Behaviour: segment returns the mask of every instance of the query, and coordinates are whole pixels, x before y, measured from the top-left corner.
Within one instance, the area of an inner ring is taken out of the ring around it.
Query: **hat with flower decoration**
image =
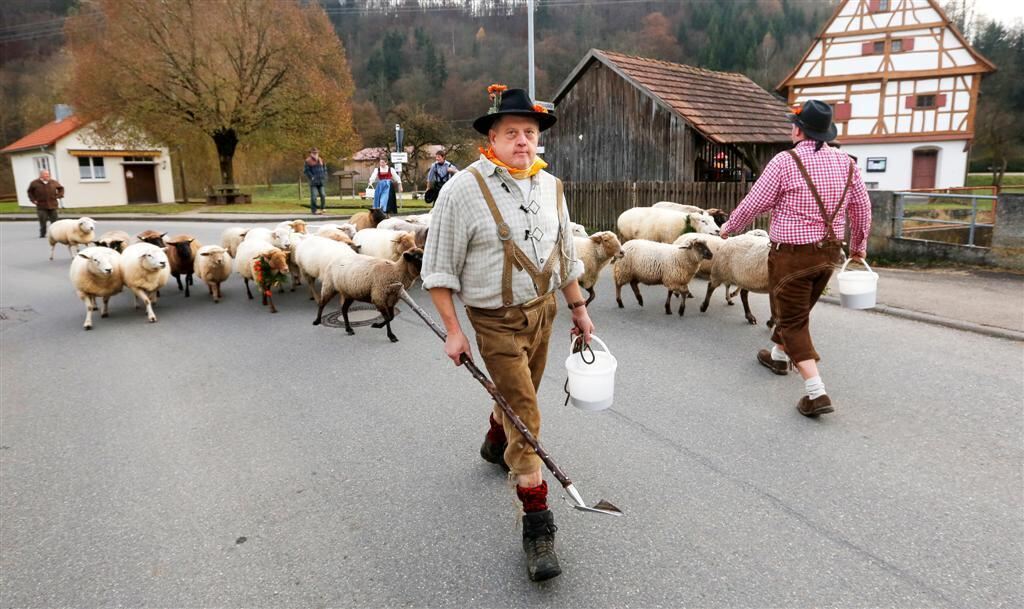
[[[556,123],[556,117],[545,108],[534,103],[530,98],[528,92],[523,89],[508,89],[505,85],[493,84],[487,88],[492,103],[488,113],[476,119],[473,124],[474,129],[485,136],[494,122],[503,116],[508,115],[526,116],[536,119],[539,123],[539,131],[545,131]]]
[[[808,100],[802,106],[795,108],[787,115],[791,122],[799,127],[808,138],[829,143],[837,137],[837,128],[833,121],[833,109],[828,103],[818,100]]]

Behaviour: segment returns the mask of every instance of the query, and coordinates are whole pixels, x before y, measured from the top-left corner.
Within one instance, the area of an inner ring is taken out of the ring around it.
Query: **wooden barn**
[[[555,173],[568,182],[749,182],[774,154],[791,146],[786,104],[742,74],[712,71],[680,64],[592,49],[566,79],[553,99],[558,122],[544,137],[545,156]]]

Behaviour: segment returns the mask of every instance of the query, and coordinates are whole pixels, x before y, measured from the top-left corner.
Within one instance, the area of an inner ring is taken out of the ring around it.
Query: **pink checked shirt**
[[[749,225],[755,216],[770,210],[772,214],[769,235],[772,242],[799,245],[818,242],[824,238],[827,231],[818,206],[795,162],[787,152],[781,152],[770,161],[747,195],[722,228],[723,233],[736,234]],[[847,213],[851,219],[850,253],[864,254],[871,223],[871,206],[859,169],[848,155],[827,145],[816,151],[814,141],[803,140],[794,149],[806,168],[830,216],[836,208],[844,188],[850,164],[854,163],[854,170],[850,187],[845,200],[846,210],[838,212],[833,227],[837,237],[843,240]]]

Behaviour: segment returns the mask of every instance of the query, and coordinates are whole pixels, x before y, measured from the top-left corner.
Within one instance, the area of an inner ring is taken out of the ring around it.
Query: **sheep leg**
[[[144,304],[146,308],[147,318],[150,323],[153,323],[157,321],[155,314],[152,307],[152,302],[148,293],[144,290],[140,288],[133,288],[133,292]]]
[[[354,299],[346,297],[343,302],[341,310],[345,326],[346,332],[349,335],[354,335],[354,331],[351,327],[348,316],[348,312],[349,308],[354,301]],[[390,332],[390,327],[389,329],[389,339],[391,335]]]
[[[174,278],[176,279],[179,291],[185,290],[181,279],[181,275],[177,273],[173,273]]]
[[[757,320],[751,312],[748,301],[748,297],[749,291],[745,289],[740,289],[740,295],[744,310],[745,317],[749,324],[753,325],[757,325]]]
[[[189,286],[193,285],[192,274],[185,275],[185,287],[184,289],[185,293],[185,297],[190,297],[190,291]]]
[[[687,298],[693,298],[693,296],[690,292],[687,285],[683,292],[679,309],[677,314],[681,317],[684,316],[685,309],[686,303]]]
[[[261,302],[262,306],[267,306],[268,292],[272,292],[271,291],[272,286],[265,286],[261,284],[257,284],[258,289],[260,289],[261,293]]]
[[[386,329],[387,335],[389,339],[393,344],[400,340],[394,334],[391,329],[390,322],[394,317],[393,313],[386,308],[378,307],[378,309],[384,317],[384,321],[383,324]]]
[[[82,299],[86,306],[86,315],[83,327],[87,331],[92,329],[92,317],[93,305],[91,296],[85,295]]]
[[[76,253],[72,248],[72,244],[68,243],[67,246],[69,253],[70,258],[74,258]]]
[[[322,320],[322,313],[327,303],[334,297],[337,292],[327,283],[323,283],[319,300],[317,316],[313,322],[313,325],[320,325]]]
[[[639,289],[639,280],[633,280],[629,283],[637,299],[638,303],[642,308],[643,305],[643,299]]]
[[[704,300],[700,308],[700,312],[706,312],[710,302],[713,293],[718,286],[719,285],[709,280]],[[728,294],[728,286],[726,291]]]
[[[109,317],[109,304],[110,296],[108,295],[103,297],[103,309],[101,314],[101,318],[105,318]]]
[[[243,277],[244,282],[248,298],[248,299],[252,300],[253,298],[249,285],[249,279]]]
[[[740,288],[738,287],[730,291],[731,285],[726,283],[726,301],[729,306],[734,306],[733,299],[740,293]]]
[[[265,300],[269,303],[270,311],[273,314],[278,312],[273,302],[271,293],[267,293],[271,290],[267,290],[265,293]]]
[[[593,301],[596,296],[596,294],[593,287],[588,287],[584,289],[586,289],[588,293],[588,297],[585,302],[585,305],[589,306],[589,304]]]
[[[671,305],[671,300],[674,293],[672,289],[668,289],[667,297],[665,303],[665,312],[668,316],[672,314]],[[685,295],[683,295],[683,300],[685,303]]]
[[[621,290],[622,284],[616,283],[616,298],[617,304],[619,308],[624,308],[621,296]]]
[[[51,250],[49,260],[53,261],[55,249],[56,243],[51,243]]]
[[[315,280],[311,275],[305,274],[303,271],[303,274],[305,281],[310,293],[310,300],[313,300],[319,304],[319,297],[314,287]]]

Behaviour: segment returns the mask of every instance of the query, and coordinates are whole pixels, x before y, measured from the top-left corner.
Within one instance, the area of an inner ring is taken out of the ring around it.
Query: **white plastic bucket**
[[[575,407],[585,411],[599,411],[609,408],[613,401],[615,371],[617,367],[617,360],[610,352],[604,342],[593,334],[590,339],[600,345],[603,351],[594,351],[588,348],[568,355],[565,364],[568,376],[567,385],[569,399]],[[583,339],[574,339],[570,345],[570,352],[576,340]]]
[[[869,309],[876,305],[878,274],[872,271],[865,260],[863,264],[867,271],[846,271],[851,259],[847,259],[837,276],[839,288],[840,303],[842,307],[853,309]]]

